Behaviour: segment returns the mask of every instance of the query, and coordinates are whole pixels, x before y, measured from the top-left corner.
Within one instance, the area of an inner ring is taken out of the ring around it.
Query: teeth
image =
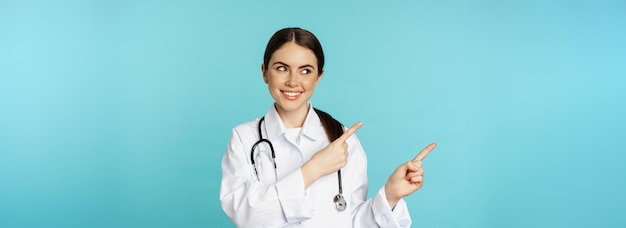
[[[294,97],[300,94],[302,92],[282,92],[286,95],[292,97]]]

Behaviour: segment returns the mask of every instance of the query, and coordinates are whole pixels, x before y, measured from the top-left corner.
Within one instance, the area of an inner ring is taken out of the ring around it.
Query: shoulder
[[[257,134],[258,125],[260,118],[259,118],[254,119],[254,120],[242,123],[238,125],[233,128],[233,135],[237,134],[241,136],[246,136],[252,134]]]
[[[240,147],[244,148],[254,144],[255,141],[258,140],[258,134],[257,125],[260,118],[258,118],[251,121],[240,124],[232,128],[232,132],[229,143],[230,147],[233,147],[232,151],[237,150],[233,148],[236,148]]]

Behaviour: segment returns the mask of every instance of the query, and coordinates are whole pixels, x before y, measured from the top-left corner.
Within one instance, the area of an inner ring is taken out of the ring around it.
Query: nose
[[[290,87],[296,87],[298,83],[297,82],[297,77],[296,73],[292,71],[289,75],[289,77],[287,81],[286,80],[286,85]]]

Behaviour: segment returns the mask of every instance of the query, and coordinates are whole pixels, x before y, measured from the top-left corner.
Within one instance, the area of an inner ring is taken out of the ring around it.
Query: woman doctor
[[[354,133],[363,123],[357,123],[347,130],[329,115],[313,107],[309,100],[323,75],[324,55],[318,39],[311,32],[298,28],[286,28],[276,32],[268,42],[261,67],[263,78],[275,102],[263,117],[235,127],[222,162],[222,176],[220,199],[224,211],[238,227],[410,227],[411,221],[406,204],[402,198],[421,188],[423,175],[421,161],[436,145],[430,144],[412,160],[400,165],[391,175],[386,183],[374,197],[366,200],[368,185],[366,156],[358,138]]]

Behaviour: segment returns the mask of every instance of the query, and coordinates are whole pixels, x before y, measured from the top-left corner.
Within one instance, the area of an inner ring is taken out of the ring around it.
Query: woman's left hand
[[[411,194],[422,187],[423,183],[423,178],[424,172],[421,161],[427,156],[430,151],[436,147],[436,143],[431,143],[418,154],[414,159],[399,166],[391,175],[385,185],[385,194],[391,208],[394,208],[398,201],[402,198]]]

